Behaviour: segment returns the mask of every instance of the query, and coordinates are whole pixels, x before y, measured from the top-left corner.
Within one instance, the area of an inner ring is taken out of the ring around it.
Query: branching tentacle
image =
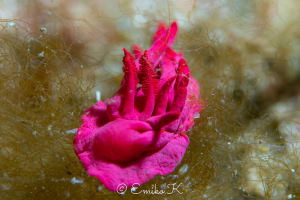
[[[167,108],[168,100],[169,93],[171,88],[172,84],[176,78],[176,76],[173,76],[167,81],[165,83],[162,87],[159,94],[157,98],[157,103],[155,109],[154,115],[159,115],[165,113]]]
[[[125,87],[122,102],[122,106],[121,113],[124,118],[131,118],[133,117],[134,105],[135,101],[136,87],[138,82],[137,71],[134,61],[134,57],[124,48],[124,55],[123,62],[124,64],[123,69],[125,76]]]
[[[157,93],[158,81],[157,76],[155,72],[151,62],[148,59],[147,51],[145,51],[145,54],[141,57],[140,62],[141,66],[140,67],[140,77],[142,84],[142,88],[145,98],[145,106],[143,110],[141,118],[145,119],[151,116],[153,112],[155,104],[155,94]]]
[[[173,103],[171,107],[171,111],[176,111],[180,112],[184,106],[187,95],[187,88],[189,81],[190,74],[188,66],[185,60],[183,59],[182,58],[179,62],[179,65],[177,71],[177,76],[175,86],[175,95]]]

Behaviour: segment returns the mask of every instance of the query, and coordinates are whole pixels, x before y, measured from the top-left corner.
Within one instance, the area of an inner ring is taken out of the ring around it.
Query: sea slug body
[[[193,126],[195,114],[199,113],[201,108],[199,101],[199,86],[197,82],[190,74],[189,68],[182,54],[176,53],[171,47],[175,39],[178,27],[175,21],[167,29],[164,24],[160,23],[154,36],[152,46],[143,52],[137,45],[133,45],[133,55],[124,48],[123,68],[124,76],[120,88],[113,97],[108,99],[104,102],[100,101],[88,109],[82,117],[83,123],[78,129],[74,142],[74,151],[85,167],[88,174],[97,178],[111,191],[116,191],[119,184],[124,184],[129,187],[135,184],[141,184],[150,180],[156,175],[165,175],[171,173],[181,161],[189,144],[189,138],[185,133]]]

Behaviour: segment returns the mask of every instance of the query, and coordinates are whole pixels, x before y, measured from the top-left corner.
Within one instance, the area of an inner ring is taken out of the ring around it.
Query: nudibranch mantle
[[[98,102],[87,110],[82,117],[83,123],[78,129],[74,142],[74,151],[85,167],[88,174],[97,178],[111,191],[117,191],[118,185],[123,184],[130,188],[133,184],[141,184],[147,182],[157,175],[165,175],[171,173],[181,161],[189,144],[189,138],[185,133],[193,126],[195,114],[199,113],[201,109],[198,83],[190,74],[189,68],[182,54],[176,52],[171,48],[176,36],[178,27],[175,21],[167,29],[163,23],[160,23],[154,36],[152,46],[143,52],[139,46],[133,45],[133,55],[124,48],[123,68],[124,76],[120,88],[112,98]]]

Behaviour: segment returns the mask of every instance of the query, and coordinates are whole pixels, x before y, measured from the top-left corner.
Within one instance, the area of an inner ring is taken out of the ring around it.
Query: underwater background
[[[300,0],[156,0],[150,1],[130,0],[0,0],[0,181],[0,200],[61,199],[83,200],[96,199],[190,199],[263,200],[300,199],[300,16]],[[138,44],[145,49],[151,44],[152,36],[159,22],[164,22],[168,25],[174,20],[178,21],[179,31],[174,47],[177,52],[182,52],[191,70],[191,74],[200,84],[200,93],[204,108],[199,115],[195,115],[195,125],[189,133],[190,144],[182,161],[171,175],[158,176],[140,187],[139,191],[167,190],[169,184],[177,184],[179,192],[168,194],[133,194],[129,188],[124,194],[110,192],[95,178],[88,175],[73,150],[73,141],[77,129],[80,125],[83,112],[98,101],[111,97],[118,90],[122,77],[122,59],[124,47],[130,49],[132,44]]]

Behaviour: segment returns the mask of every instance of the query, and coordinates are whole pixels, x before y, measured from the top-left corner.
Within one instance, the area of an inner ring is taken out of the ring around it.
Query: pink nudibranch
[[[103,102],[100,101],[87,110],[82,117],[83,123],[78,130],[74,142],[74,150],[86,169],[88,174],[97,178],[111,191],[116,191],[119,184],[123,183],[130,187],[134,184],[141,184],[147,182],[157,175],[165,175],[171,173],[181,161],[189,143],[189,139],[185,133],[194,125],[194,117],[200,111],[199,86],[196,80],[190,76],[189,68],[182,55],[175,52],[171,47],[175,39],[177,31],[177,23],[173,22],[168,29],[164,24],[160,24],[154,36],[152,46],[143,53],[137,45],[133,45],[133,55],[124,49],[123,67],[124,75],[120,88],[114,96]]]

